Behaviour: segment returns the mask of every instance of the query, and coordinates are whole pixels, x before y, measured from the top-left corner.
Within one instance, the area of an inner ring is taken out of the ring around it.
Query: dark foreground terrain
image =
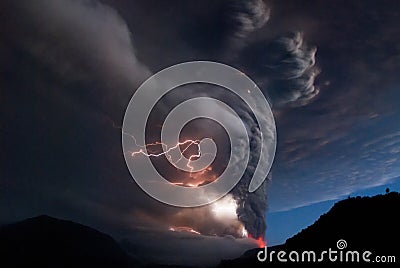
[[[263,262],[258,262],[257,255],[260,250],[256,249],[248,251],[239,258],[234,260],[228,260],[221,262],[220,267],[237,267],[260,266],[274,267],[279,266],[298,266],[299,263],[293,262],[289,259],[289,254],[293,251],[297,251],[299,262],[301,262],[303,251],[312,251],[316,253],[315,266],[323,266],[335,267],[342,266],[369,265],[377,267],[390,266],[398,266],[400,262],[400,219],[399,215],[400,209],[400,193],[393,192],[388,194],[371,197],[361,197],[349,198],[336,203],[329,212],[323,215],[313,224],[286,241],[283,245],[268,248],[267,253],[275,252],[272,258],[268,258]],[[281,262],[276,258],[279,251],[287,252],[283,259],[287,259],[286,263]],[[313,256],[309,257],[309,253],[303,253],[307,266],[314,262]],[[368,256],[370,263],[364,262],[362,256],[365,251],[369,251],[373,254]],[[331,262],[328,255],[329,250],[338,252],[332,252],[332,259],[337,258],[336,262]],[[354,253],[346,253],[350,251],[359,251],[359,263]],[[328,251],[323,256],[322,263],[318,263],[323,251]],[[292,253],[292,259],[296,260],[296,254]],[[262,253],[259,257],[265,257]],[[339,260],[342,253],[342,261]]]
[[[128,256],[113,239],[109,236],[93,229],[73,222],[56,219],[48,216],[39,216],[15,224],[4,226],[0,228],[0,267],[110,267],[135,267],[138,263]]]
[[[332,256],[337,258],[337,262],[331,262],[327,252],[322,261],[324,266],[335,267],[343,265],[348,266],[358,264],[366,265],[362,258],[362,254],[366,251],[372,252],[368,257],[371,266],[379,267],[398,266],[400,262],[400,220],[398,216],[400,209],[400,194],[395,192],[371,197],[360,197],[350,198],[336,203],[330,211],[319,218],[315,223],[288,240],[283,245],[267,248],[268,257],[264,262],[260,262],[256,259],[260,249],[249,250],[240,257],[233,260],[225,260],[220,263],[220,267],[246,267],[261,266],[265,267],[298,266],[299,263],[289,261],[289,255],[293,251],[297,251],[300,263],[303,257],[309,267],[313,262],[313,255],[301,255],[305,251],[315,251],[315,263],[321,258],[321,251],[336,251]],[[108,235],[82,225],[68,221],[60,220],[47,216],[38,216],[21,222],[0,227],[0,267],[64,267],[129,267],[148,266],[134,259],[124,252],[116,241]],[[288,260],[287,264],[277,260],[278,251],[285,251],[286,255],[280,257]],[[359,255],[359,263],[356,262],[357,258],[351,254],[346,257],[347,251],[357,251]],[[377,256],[383,256],[387,263],[377,263]],[[292,259],[297,259],[296,255],[292,253]],[[274,256],[270,257],[271,251],[275,251]],[[320,262],[315,266],[322,266]],[[263,252],[260,257],[265,257]],[[342,253],[342,261],[339,260]]]

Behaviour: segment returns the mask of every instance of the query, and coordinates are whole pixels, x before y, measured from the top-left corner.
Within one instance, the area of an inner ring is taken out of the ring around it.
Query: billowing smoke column
[[[232,192],[232,196],[233,195],[238,204],[237,213],[239,219],[244,225],[247,231],[253,238],[264,238],[267,226],[266,222],[267,202],[267,189],[268,181],[266,181],[254,192],[250,193],[247,189],[248,189],[249,175],[245,175],[243,179]]]
[[[315,66],[316,47],[309,48],[303,41],[303,37],[300,32],[296,32],[280,38],[270,43],[258,43],[244,50],[242,56],[247,58],[243,61],[252,64],[245,68],[249,69],[255,76],[258,83],[264,94],[268,96],[274,107],[279,107],[285,105],[303,105],[307,103],[318,94],[318,90],[314,85],[315,77],[318,75],[319,71]],[[257,163],[258,157],[257,153],[251,153],[248,168],[238,185],[233,189],[232,193],[238,204],[237,213],[240,221],[243,222],[250,235],[255,238],[264,237],[266,229],[267,191],[268,180],[272,179],[270,173],[267,180],[253,193],[248,193],[248,185],[251,179],[254,168]],[[259,152],[261,134],[257,125],[252,116],[245,111],[241,114],[249,128],[251,152]]]
[[[254,238],[264,238],[267,226],[266,222],[267,202],[267,190],[268,180],[270,179],[270,175],[257,190],[253,192],[249,192],[248,188],[258,161],[261,143],[261,135],[260,130],[250,113],[242,111],[242,117],[244,121],[246,125],[247,123],[250,142],[250,149],[252,153],[250,157],[246,172],[245,173],[240,181],[231,192],[238,205],[237,212],[238,219],[243,223],[250,236]]]
[[[319,73],[319,69],[315,65],[316,47],[310,47],[304,42],[302,33],[298,32],[293,32],[272,41],[261,41],[254,43],[243,49],[240,55],[240,61],[243,68],[249,72],[248,74],[254,77],[260,88],[269,99],[273,107],[281,107],[286,105],[297,106],[305,105],[320,92],[314,85],[315,79]],[[257,239],[265,236],[266,227],[267,193],[268,182],[271,178],[271,172],[268,176],[268,179],[253,193],[248,192],[248,186],[255,168],[257,164],[261,133],[254,119],[246,109],[241,109],[240,115],[247,126],[250,140],[251,152],[248,168],[238,185],[232,190],[232,194],[238,204],[237,211],[238,218],[245,226],[250,236]],[[255,6],[256,1],[250,1],[248,7]],[[263,10],[267,10],[268,15],[263,18],[269,18],[269,9],[264,8]],[[256,22],[259,16],[253,16]]]
[[[306,104],[314,98],[320,91],[314,85],[315,79],[320,70],[315,66],[316,47],[308,46],[304,41],[302,32],[293,32],[270,40],[261,40],[244,46],[239,55],[237,64],[255,80],[262,91],[269,99],[272,106],[278,108],[284,106],[301,106]],[[250,140],[251,154],[246,172],[231,193],[237,204],[237,217],[244,225],[251,237],[255,238],[264,237],[266,230],[267,192],[268,182],[271,178],[271,173],[261,186],[255,192],[249,193],[248,187],[259,158],[261,133],[254,118],[246,108],[236,105],[239,109],[238,113],[246,125]],[[227,8],[230,12],[230,26],[234,29],[233,38],[247,42],[246,38],[252,33],[262,28],[270,18],[270,10],[262,0],[244,1],[234,1],[227,1]]]
[[[305,105],[319,93],[318,89],[314,86],[315,78],[320,72],[315,66],[315,60],[316,48],[307,46],[303,40],[303,35],[299,32],[295,32],[279,38],[269,43],[262,42],[251,45],[242,52],[242,60],[246,63],[244,67],[249,70],[255,76],[260,87],[266,95],[270,98],[271,104],[275,107],[280,107],[286,105],[298,106]],[[242,179],[237,186],[233,189],[232,194],[238,203],[237,213],[240,221],[244,223],[245,227],[251,236],[257,239],[264,236],[266,230],[267,190],[268,182],[271,178],[271,172],[267,180],[253,193],[248,192],[248,184],[251,179],[253,171],[258,159],[258,154],[251,154],[248,168]],[[251,116],[243,112],[242,115],[250,129],[251,152],[260,152],[260,136],[259,129]]]

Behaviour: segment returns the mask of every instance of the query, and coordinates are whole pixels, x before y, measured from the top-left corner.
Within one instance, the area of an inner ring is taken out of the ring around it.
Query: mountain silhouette
[[[259,262],[256,255],[262,250],[257,248],[245,252],[241,257],[231,260],[225,260],[220,263],[219,267],[287,267],[298,266],[299,263],[282,263],[277,261],[276,254],[282,250],[288,254],[292,251],[315,251],[317,255],[330,248],[338,252],[337,243],[340,240],[348,245],[341,251],[347,250],[363,252],[368,251],[372,252],[371,259],[375,256],[395,256],[396,266],[400,261],[400,219],[398,215],[400,207],[400,194],[395,192],[385,194],[372,197],[355,197],[346,199],[336,203],[329,212],[323,215],[313,224],[287,240],[285,244],[268,248],[267,252],[275,251],[275,259],[271,262]],[[140,266],[153,267],[170,267],[154,264],[145,264],[134,259],[124,252],[114,239],[105,234],[86,226],[69,221],[61,220],[46,216],[40,216],[16,223],[0,227],[0,267],[97,267],[136,267]],[[332,263],[325,259],[323,263],[324,267],[337,267],[338,263]],[[358,263],[339,263],[339,265],[348,264],[352,266]],[[384,263],[385,267],[391,267],[390,263]],[[307,263],[308,267],[313,263]],[[319,267],[322,263],[316,263]],[[370,263],[379,267],[376,263]],[[300,266],[305,264],[300,262]]]
[[[38,267],[135,267],[138,263],[125,253],[115,241],[110,236],[88,227],[68,221],[56,219],[48,216],[41,216],[25,220],[21,222],[0,227],[0,267],[29,267],[33,266]]]
[[[367,258],[371,260],[370,264],[376,265],[375,256],[384,256],[385,260],[393,262],[393,258],[387,256],[394,256],[396,264],[400,263],[400,220],[399,216],[400,206],[400,194],[396,192],[370,197],[355,197],[346,199],[338,202],[325,214],[324,214],[313,224],[287,240],[285,244],[268,248],[267,252],[275,251],[275,257],[270,264],[270,259],[264,262],[260,262],[256,259],[260,249],[253,249],[246,252],[239,258],[232,260],[225,260],[220,263],[220,267],[248,267],[259,266],[268,267],[295,266],[295,263],[290,261],[283,263],[277,260],[276,253],[282,250],[286,252],[285,258],[288,259],[288,254],[293,251],[301,252],[306,251],[315,251],[318,260],[322,251],[334,250],[338,251],[338,262],[331,262],[326,254],[322,262],[326,266],[335,267],[339,265],[353,266],[357,265],[356,261],[352,262],[350,254],[347,262],[346,259],[346,251],[358,251],[360,254],[360,263],[363,262],[361,253],[368,251],[373,253]],[[340,262],[340,251],[343,252],[342,262]],[[388,266],[394,263],[384,263],[383,265]],[[364,266],[369,263],[363,263]]]

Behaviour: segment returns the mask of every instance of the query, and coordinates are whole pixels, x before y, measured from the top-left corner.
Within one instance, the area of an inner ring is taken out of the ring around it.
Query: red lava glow
[[[267,241],[262,237],[258,237],[257,239],[253,237],[249,234],[248,237],[255,240],[259,247],[259,248],[263,248],[267,246]]]
[[[257,240],[257,242],[260,248],[263,248],[267,246],[267,244],[265,240],[261,237],[260,236]]]

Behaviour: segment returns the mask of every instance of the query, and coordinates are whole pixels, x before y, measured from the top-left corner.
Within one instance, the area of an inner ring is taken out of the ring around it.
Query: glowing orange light
[[[263,248],[267,246],[267,242],[264,238],[264,237],[261,236],[257,238],[255,238],[250,234],[249,233],[248,237],[256,241],[257,245],[258,243],[259,248]]]
[[[181,226],[175,227],[173,226],[169,228],[170,231],[177,232],[185,232],[192,233],[196,234],[201,235],[201,233],[197,231],[190,227],[185,226]]]

